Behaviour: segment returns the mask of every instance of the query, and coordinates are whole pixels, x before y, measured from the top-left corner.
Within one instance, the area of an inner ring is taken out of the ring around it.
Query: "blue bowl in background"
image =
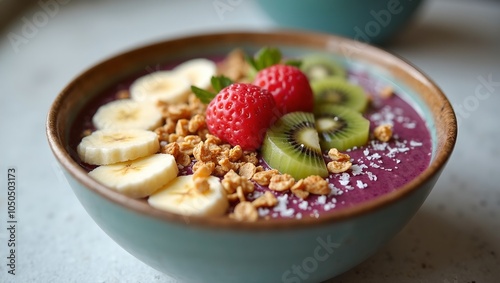
[[[394,35],[405,27],[413,17],[416,12],[423,1],[419,0],[314,0],[307,1],[302,0],[257,0],[264,12],[268,14],[277,25],[283,28],[289,28],[325,32],[340,35],[364,42],[374,44],[381,44],[386,42]]]

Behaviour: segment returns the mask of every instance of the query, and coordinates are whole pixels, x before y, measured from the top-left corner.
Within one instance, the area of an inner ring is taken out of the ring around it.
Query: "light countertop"
[[[190,1],[95,1],[63,0],[34,2],[33,8],[18,15],[11,25],[0,31],[0,119],[1,123],[0,158],[0,282],[176,282],[134,258],[111,240],[88,216],[67,184],[47,145],[44,124],[49,106],[60,90],[80,72],[107,57],[136,46],[189,33],[229,30],[241,28],[262,30],[276,26],[253,1],[231,1],[238,4],[222,14],[217,14],[212,1],[204,0]],[[408,60],[433,78],[455,106],[459,120],[459,136],[454,153],[435,188],[414,218],[390,243],[365,262],[330,282],[394,282],[403,283],[432,282],[447,283],[478,282],[500,282],[500,171],[497,166],[500,155],[500,47],[500,1],[481,1],[435,0],[426,2],[415,21],[386,48]],[[7,222],[7,170],[12,167],[16,169],[17,192],[16,275],[7,274],[8,239],[10,235],[5,226]],[[61,3],[49,14],[40,6],[42,2]],[[26,21],[38,23],[30,28]]]

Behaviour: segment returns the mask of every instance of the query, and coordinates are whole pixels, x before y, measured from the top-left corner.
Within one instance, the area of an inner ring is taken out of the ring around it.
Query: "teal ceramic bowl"
[[[419,0],[374,0],[370,1],[360,0],[313,0],[309,1],[299,0],[259,0],[258,2],[264,12],[278,25],[282,27],[309,30],[330,33],[355,39],[364,42],[375,44],[382,44],[404,28],[412,19],[423,1]]]
[[[184,282],[283,282],[287,283],[306,282],[318,282],[337,276],[368,258],[392,238],[413,216],[427,197],[443,169],[454,147],[456,136],[456,120],[449,102],[437,86],[424,74],[403,60],[380,49],[337,36],[289,31],[269,32],[239,32],[197,35],[161,42],[118,55],[94,66],[73,80],[57,97],[50,109],[47,121],[47,135],[50,147],[62,167],[75,194],[88,213],[109,236],[131,254],[152,267]],[[68,136],[76,115],[90,100],[104,89],[133,74],[155,66],[193,56],[220,56],[238,46],[252,52],[266,45],[279,47],[289,56],[312,52],[321,52],[339,58],[347,64],[355,65],[391,82],[408,93],[408,97],[424,116],[432,135],[432,159],[428,168],[418,177],[397,190],[356,206],[336,211],[322,217],[245,223],[232,221],[227,218],[206,218],[182,216],[154,209],[144,201],[132,199],[113,191],[91,179],[72,157],[74,152],[68,143]]]

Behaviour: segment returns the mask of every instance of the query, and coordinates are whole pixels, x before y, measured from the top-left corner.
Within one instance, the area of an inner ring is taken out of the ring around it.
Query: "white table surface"
[[[137,260],[112,241],[88,216],[68,186],[46,142],[44,124],[49,106],[60,90],[78,73],[101,60],[118,52],[154,41],[191,33],[238,29],[266,29],[275,25],[252,0],[232,2],[239,4],[219,17],[210,1],[109,1],[85,1],[73,0],[57,6],[59,10],[45,19],[39,14],[37,30],[27,30],[24,19],[33,22],[33,17],[43,10],[37,2],[0,33],[0,119],[1,123],[0,158],[0,282],[176,282]],[[500,1],[428,1],[412,25],[386,48],[407,59],[432,77],[448,96],[454,106],[464,110],[456,114],[460,117],[459,136],[454,153],[435,188],[412,221],[386,246],[370,259],[330,282],[438,282],[442,283],[475,282],[500,282],[500,171],[498,167],[500,155]],[[7,258],[7,170],[10,166],[17,169],[17,249],[16,276],[7,274]],[[12,34],[25,35],[25,41],[13,40]]]

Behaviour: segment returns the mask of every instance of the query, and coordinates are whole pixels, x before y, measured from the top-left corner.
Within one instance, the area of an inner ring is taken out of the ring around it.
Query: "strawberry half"
[[[264,137],[267,130],[274,121],[278,118],[276,110],[276,104],[272,95],[266,90],[252,84],[242,83],[233,83],[221,89],[209,103],[206,110],[206,124],[210,133],[218,137],[223,141],[235,146],[240,145],[243,150],[255,150],[260,148]]]
[[[297,111],[312,112],[314,104],[314,95],[306,75],[297,67],[289,65],[277,64],[263,69],[258,72],[253,83],[258,86],[267,90],[272,94],[274,98],[280,113],[284,114]]]

